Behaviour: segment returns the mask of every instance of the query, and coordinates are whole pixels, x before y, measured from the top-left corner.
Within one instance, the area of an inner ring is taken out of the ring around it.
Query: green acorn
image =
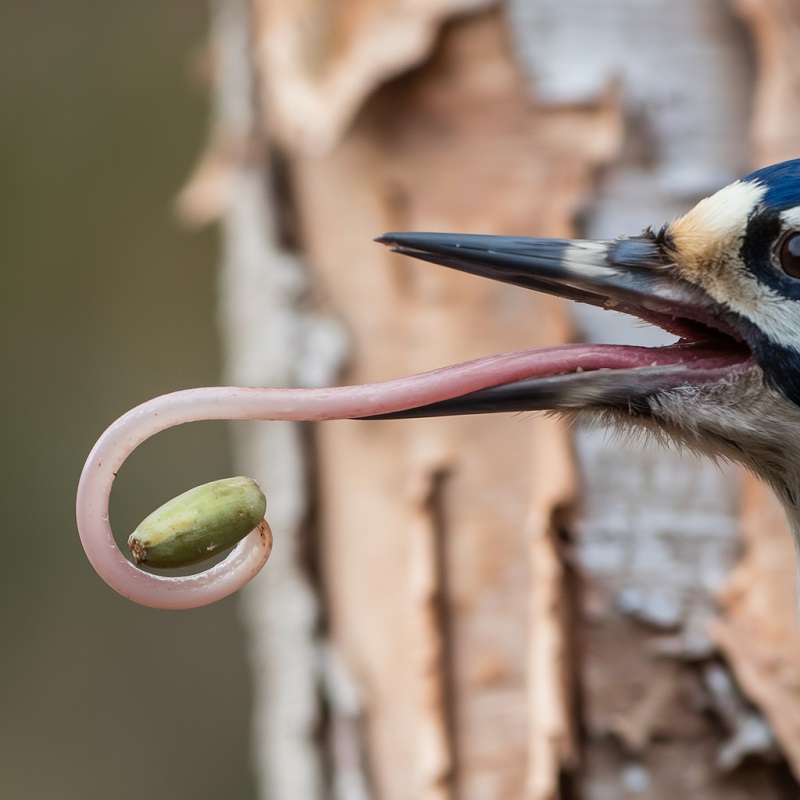
[[[248,477],[233,477],[200,485],[170,500],[144,519],[129,538],[128,543],[136,563],[157,568],[173,568],[191,565],[203,561],[236,544],[257,526],[264,516],[266,508],[266,498],[256,483]]]

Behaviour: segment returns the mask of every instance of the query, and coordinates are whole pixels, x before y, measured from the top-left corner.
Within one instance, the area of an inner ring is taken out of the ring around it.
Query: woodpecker
[[[760,169],[723,188],[659,230],[648,229],[639,235],[602,241],[545,239],[450,233],[388,233],[377,240],[399,253],[472,274],[637,316],[677,337],[674,344],[652,348],[618,345],[567,345],[547,349],[546,367],[540,375],[381,417],[394,418],[543,410],[588,415],[605,423],[640,429],[668,437],[696,452],[741,463],[771,486],[784,504],[796,541],[800,542],[800,159],[796,159]]]

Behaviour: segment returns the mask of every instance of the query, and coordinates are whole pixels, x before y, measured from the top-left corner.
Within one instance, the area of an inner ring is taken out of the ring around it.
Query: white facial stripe
[[[710,246],[714,251],[744,236],[749,215],[762,199],[767,188],[757,183],[738,181],[721,189],[713,195],[702,200],[690,211],[670,225],[670,231],[682,253],[684,244],[692,248],[699,256]]]
[[[745,279],[746,285],[741,286],[741,295],[746,298],[744,302],[735,294],[719,299],[733,310],[752,322],[774,342],[792,349],[797,349],[800,344],[800,302],[788,299],[761,283],[754,276],[749,276]]]
[[[800,302],[789,299],[756,279],[748,270],[736,269],[731,271],[735,279],[730,296],[723,300],[728,306],[750,320],[770,337],[773,342],[796,350],[800,344]],[[791,208],[779,213],[784,230],[800,229],[800,208]]]
[[[749,218],[766,191],[765,186],[739,181],[702,200],[686,214],[669,224],[667,235],[675,252],[675,266],[686,280],[701,287],[719,302],[727,304],[750,319],[760,298],[754,296],[754,287],[750,285],[749,274],[739,262],[739,254]]]

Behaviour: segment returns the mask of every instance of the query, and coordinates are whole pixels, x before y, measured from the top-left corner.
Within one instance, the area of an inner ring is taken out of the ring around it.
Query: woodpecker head
[[[392,415],[410,417],[545,409],[569,412],[589,412],[611,422],[631,423],[664,433],[691,449],[741,462],[773,486],[797,520],[800,506],[800,159],[758,170],[701,201],[691,211],[654,232],[606,241],[578,241],[432,233],[389,233],[378,240],[400,253],[489,278],[634,315],[677,336],[675,344],[656,348],[602,345],[570,345],[547,349],[541,373],[524,381],[513,382]]]

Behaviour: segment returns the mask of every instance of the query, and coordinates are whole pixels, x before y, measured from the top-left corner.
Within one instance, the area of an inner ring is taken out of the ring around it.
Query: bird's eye
[[[780,246],[779,253],[779,259],[781,267],[787,275],[796,278],[800,278],[800,233],[793,233],[785,238]]]

